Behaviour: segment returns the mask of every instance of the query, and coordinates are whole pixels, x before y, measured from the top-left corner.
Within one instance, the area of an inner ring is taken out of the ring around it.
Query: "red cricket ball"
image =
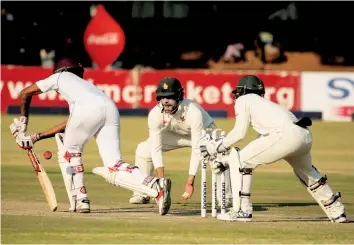
[[[53,154],[49,151],[46,151],[46,153],[45,151],[43,155],[46,160],[47,160],[51,159],[52,155]]]

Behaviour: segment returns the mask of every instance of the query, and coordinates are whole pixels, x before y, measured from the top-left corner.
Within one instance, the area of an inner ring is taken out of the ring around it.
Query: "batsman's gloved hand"
[[[19,146],[20,147],[24,149],[29,149],[33,148],[35,141],[36,143],[39,139],[40,141],[40,137],[38,133],[35,133],[31,135],[26,135],[23,133],[19,133],[16,138],[16,142]]]
[[[228,169],[229,169],[228,158],[228,154],[218,154],[217,158],[209,162],[212,170],[213,174],[221,174]]]
[[[27,130],[27,117],[21,116],[20,119],[15,118],[14,117],[13,122],[10,126],[10,130],[13,136],[16,137],[20,133],[26,134]]]
[[[213,140],[209,141],[206,145],[200,145],[200,150],[202,157],[207,158],[208,156],[212,156],[218,153],[222,153],[228,151],[229,149],[230,148],[226,148],[223,144],[223,140],[221,139],[215,139],[217,140]]]

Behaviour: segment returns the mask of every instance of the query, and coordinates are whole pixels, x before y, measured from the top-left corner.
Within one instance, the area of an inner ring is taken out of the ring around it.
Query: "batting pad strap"
[[[154,179],[155,181],[155,178],[151,176],[147,176],[144,180],[142,184],[146,186],[151,186],[151,184],[150,184]]]
[[[74,174],[84,172],[84,168],[83,164],[79,164],[81,165],[72,166],[71,168],[72,170],[72,174]]]
[[[325,201],[323,201],[323,205],[326,207],[330,206],[335,202],[341,197],[341,193],[339,192],[337,193],[330,198],[329,200]]]
[[[241,175],[252,175],[252,173],[253,169],[251,168],[241,168],[240,167],[239,172],[243,174]]]
[[[112,171],[125,171],[127,172],[132,173],[132,172],[135,168],[139,168],[137,166],[131,165],[121,160],[119,162],[115,164],[112,168],[109,169]]]
[[[64,157],[66,160],[66,161],[70,163],[71,158],[78,157],[76,158],[81,158],[81,155],[83,154],[79,153],[70,153],[66,151],[64,155]]]
[[[240,191],[239,194],[240,197],[249,197],[252,195],[249,193],[245,193]]]
[[[310,186],[309,185],[309,189],[312,191],[315,191],[317,189],[321,186],[325,185],[327,181],[327,177],[325,174],[325,176],[320,178],[316,183]]]
[[[80,194],[87,194],[86,186],[82,186],[71,190],[72,196],[78,196]]]

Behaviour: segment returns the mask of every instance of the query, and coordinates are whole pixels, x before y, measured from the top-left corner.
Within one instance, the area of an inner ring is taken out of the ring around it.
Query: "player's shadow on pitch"
[[[150,207],[136,207],[119,208],[115,208],[101,209],[91,210],[91,213],[127,213],[132,212],[136,213],[145,212],[155,212],[157,211],[157,207],[152,207],[148,206]]]
[[[319,204],[315,203],[253,203],[253,210],[256,211],[268,211],[270,207],[271,208],[284,207],[299,207],[312,206],[316,206]],[[153,205],[148,206],[144,205],[138,205],[135,207],[116,208],[104,209],[94,210],[93,212],[97,213],[122,212],[149,212],[156,211],[156,207]],[[184,213],[192,215],[199,212],[200,214],[200,209],[198,205],[198,203],[191,203],[179,205],[182,203],[175,203],[177,204],[172,204],[171,208],[175,210],[178,210],[182,213]],[[210,210],[211,212],[211,207],[209,204],[207,208],[209,212]]]
[[[286,207],[296,207],[315,206],[319,204],[315,203],[265,203],[255,204],[255,203],[251,206],[253,206],[253,211],[258,212],[267,211],[271,208]],[[198,203],[190,203],[189,205],[187,204],[183,204],[182,206],[187,209],[179,210],[179,213],[175,213],[175,215],[186,216],[191,216],[200,214],[200,207],[198,210]],[[209,204],[207,207],[207,212],[211,212],[211,207]],[[220,212],[220,208],[218,208],[218,212]],[[178,209],[178,206],[174,208]]]
[[[172,204],[171,209],[169,213],[170,215],[179,216],[196,216],[200,215],[200,208],[198,203],[191,203],[180,205],[182,203],[175,203],[177,204]],[[104,209],[91,210],[92,213],[128,213],[132,212],[139,213],[143,213],[156,212],[157,207],[153,206],[154,205],[146,206],[139,205],[136,207],[114,208]],[[319,204],[315,203],[259,203],[255,204],[254,202],[253,207],[253,211],[258,212],[267,211],[271,208],[288,207],[296,207],[315,206]],[[211,214],[211,206],[207,206],[207,212]],[[291,220],[282,220],[283,222],[290,221],[295,221],[290,219]],[[310,219],[309,221],[320,221],[318,220]],[[220,213],[220,209],[218,207],[218,213]],[[273,222],[279,222],[278,221]]]
[[[319,205],[316,203],[253,203],[253,211],[259,212],[263,211],[267,211],[271,208],[284,207],[297,207],[308,206],[312,206]],[[178,207],[177,205],[181,205],[181,207],[189,209],[194,209],[199,208],[200,204],[198,203],[183,203],[185,204],[179,203],[174,204]],[[207,206],[207,210],[210,211],[211,209],[211,205],[208,204]],[[200,208],[199,211],[200,213]]]
[[[301,207],[312,206],[316,206],[319,204],[315,203],[259,203],[257,204],[253,203],[253,209],[256,211],[265,211],[270,209],[268,208],[285,207]],[[260,210],[257,210],[258,209]]]
[[[154,213],[158,210],[157,209],[156,207],[142,207],[136,208],[132,207],[134,208],[117,208],[103,209],[91,210],[91,213],[106,213],[104,214],[111,213]],[[179,216],[195,216],[200,215],[200,209],[182,209],[174,208],[176,209],[171,209],[169,212],[170,215]]]
[[[175,205],[174,208],[177,209],[186,209],[189,210],[187,211],[196,210],[195,213],[199,213],[200,215],[200,203],[184,203],[178,202],[173,205]],[[256,211],[266,211],[269,209],[266,205],[268,204],[262,205],[264,204],[258,205],[260,204],[253,204],[253,210]],[[211,212],[211,205],[209,202],[207,205],[207,212]],[[220,212],[220,207],[218,207],[218,212]]]

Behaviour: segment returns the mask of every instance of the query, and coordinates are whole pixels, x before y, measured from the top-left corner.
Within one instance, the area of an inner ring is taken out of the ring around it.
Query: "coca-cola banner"
[[[125,35],[123,30],[120,25],[116,22],[104,8],[101,4],[96,7],[96,15],[92,18],[87,27],[84,34],[84,44],[85,48],[93,62],[95,62],[100,69],[105,69],[109,67],[119,56],[122,52],[124,48],[125,44]]]
[[[95,71],[91,69],[86,69],[84,78],[91,82],[106,93],[116,104],[120,108],[145,108],[150,109],[156,105],[156,86],[160,79],[166,76],[175,76],[180,80],[185,90],[185,96],[198,102],[207,110],[218,110],[227,111],[229,116],[234,116],[233,105],[233,101],[231,92],[239,78],[244,75],[250,73],[236,72],[185,71],[181,70],[165,71],[146,71],[130,70],[104,71]],[[19,105],[19,94],[22,89],[36,81],[44,78],[51,74],[52,70],[37,67],[1,66],[2,77],[1,80],[1,92],[2,98],[1,111],[6,112],[8,105]],[[260,78],[264,80],[266,87],[266,98],[278,103],[291,110],[300,110],[300,96],[299,77],[298,73],[256,73]],[[54,91],[36,96],[32,101],[32,105],[47,107],[52,107],[67,106],[66,102]]]

